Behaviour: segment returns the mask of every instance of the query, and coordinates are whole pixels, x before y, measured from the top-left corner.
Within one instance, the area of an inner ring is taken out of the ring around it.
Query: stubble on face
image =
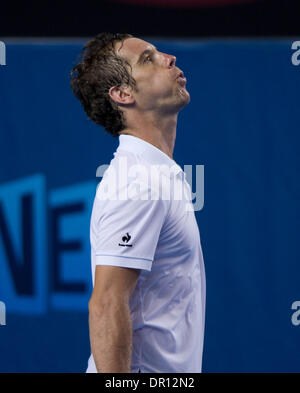
[[[175,77],[179,70],[177,67],[169,69],[165,66],[167,55],[157,51],[153,45],[135,37],[126,39],[122,42],[116,44],[115,50],[118,55],[123,57],[131,66],[132,76],[136,81],[136,87],[135,92],[140,94],[136,97],[142,105],[149,109],[149,104],[151,109],[155,109],[155,105],[162,109],[170,111],[178,111],[185,107],[190,101],[190,96],[186,88],[185,84],[179,81]],[[146,50],[152,51],[152,55],[155,55],[155,59],[152,64],[143,65],[141,57]]]

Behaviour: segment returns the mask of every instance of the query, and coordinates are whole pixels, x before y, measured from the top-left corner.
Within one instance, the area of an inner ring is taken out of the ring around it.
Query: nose
[[[175,56],[164,53],[162,53],[162,63],[163,63],[165,67],[172,68],[174,67],[176,62],[176,58]]]
[[[172,55],[169,55],[169,68],[171,68],[175,66],[176,61],[176,57]]]

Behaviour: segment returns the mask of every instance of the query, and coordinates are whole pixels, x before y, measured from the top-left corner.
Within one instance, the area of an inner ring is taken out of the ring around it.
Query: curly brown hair
[[[123,57],[117,55],[115,51],[115,43],[134,37],[130,34],[108,33],[100,33],[85,44],[80,55],[79,63],[71,70],[70,82],[73,93],[80,101],[88,117],[97,124],[103,126],[107,132],[117,137],[122,130],[127,127],[123,112],[117,103],[112,100],[109,94],[109,89],[113,86],[119,86],[125,84],[135,89],[136,84],[134,79],[129,71],[130,65]]]

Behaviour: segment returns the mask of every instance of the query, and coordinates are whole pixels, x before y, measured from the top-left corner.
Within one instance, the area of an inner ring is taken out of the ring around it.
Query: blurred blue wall
[[[178,67],[185,71],[192,102],[180,113],[174,158],[182,166],[189,164],[205,165],[205,207],[196,213],[200,231],[207,276],[207,312],[203,372],[299,372],[300,328],[296,301],[300,301],[299,200],[300,195],[299,178],[299,102],[300,68],[291,63],[291,41],[169,41],[150,40],[162,51],[176,55]],[[87,304],[91,291],[89,236],[89,221],[97,180],[95,176],[97,166],[109,163],[118,141],[88,120],[69,87],[69,73],[84,41],[73,42],[62,41],[41,43],[7,43],[7,65],[0,67],[0,300],[5,302],[7,311],[6,326],[0,326],[0,371],[30,372],[79,372],[85,370],[89,353]]]

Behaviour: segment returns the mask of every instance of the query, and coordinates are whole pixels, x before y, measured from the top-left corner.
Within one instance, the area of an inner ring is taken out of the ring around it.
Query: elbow
[[[106,314],[114,313],[126,308],[126,310],[129,306],[130,305],[125,302],[124,303],[124,298],[122,299],[113,298],[110,296],[104,296],[99,299],[92,295],[88,304],[89,312],[91,314],[95,316],[100,316]]]
[[[90,299],[88,304],[89,314],[95,316],[99,316],[103,315],[104,311],[106,308],[105,303],[102,301],[97,300],[92,296]]]

